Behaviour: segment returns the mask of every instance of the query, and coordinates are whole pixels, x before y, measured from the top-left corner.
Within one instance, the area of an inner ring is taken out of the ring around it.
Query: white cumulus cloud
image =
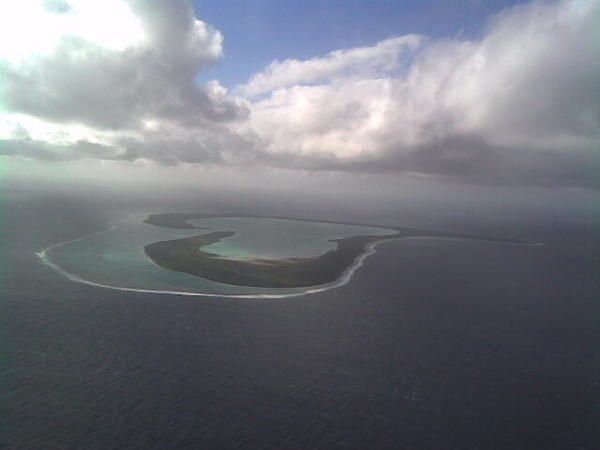
[[[127,147],[128,142],[142,143],[155,137],[147,130],[180,130],[182,134],[196,136],[181,149],[186,158],[194,160],[189,148],[206,138],[220,133],[225,124],[245,119],[247,112],[245,103],[230,97],[217,81],[201,87],[195,82],[198,72],[219,60],[222,54],[222,34],[196,17],[190,4],[183,0],[102,0],[24,0],[0,3],[0,92],[3,109],[0,113],[0,131],[4,140],[0,153],[36,155],[50,159],[65,159],[93,157],[116,158],[147,157],[138,145],[135,152]],[[149,145],[153,157],[161,161],[178,161],[178,145],[168,145],[162,154]],[[203,162],[207,154],[199,146],[196,161]],[[90,144],[102,145],[103,152],[85,152],[86,148],[98,149]],[[13,133],[15,129],[27,130],[27,137]]]
[[[378,74],[386,74],[400,67],[411,51],[418,47],[423,41],[422,36],[412,35],[407,35],[384,40],[373,46],[334,51],[324,56],[304,61],[292,59],[272,62],[264,71],[254,75],[246,84],[240,87],[242,94],[251,97],[294,85],[336,80],[340,78],[374,76]]]
[[[249,125],[268,145],[268,150],[280,161],[312,167],[384,170],[404,170],[509,180],[532,177],[548,183],[553,177],[569,182],[594,183],[585,166],[597,170],[600,144],[600,2],[593,0],[575,0],[558,2],[536,2],[509,9],[494,17],[480,40],[451,39],[422,41],[411,36],[382,42],[372,47],[336,52],[319,59],[277,62],[251,78],[241,91],[253,95],[271,89],[267,96],[253,103]],[[411,54],[401,71],[395,70],[406,45],[389,45],[390,41],[410,43]]]

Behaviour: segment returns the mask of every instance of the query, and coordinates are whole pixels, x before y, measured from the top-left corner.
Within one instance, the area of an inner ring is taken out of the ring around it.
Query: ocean
[[[102,230],[124,210],[68,198],[42,198],[14,192],[2,200],[2,231],[0,235],[0,328],[2,347],[1,442],[4,448],[17,449],[469,449],[600,449],[600,260],[600,239],[596,222],[566,217],[521,218],[517,216],[486,222],[453,220],[446,230],[544,242],[545,246],[524,247],[471,241],[409,240],[383,243],[345,286],[311,295],[276,300],[156,295],[112,290],[72,282],[41,263],[35,253],[52,244]],[[371,223],[394,226],[415,226],[373,211]],[[366,222],[363,217],[347,217],[347,221]]]

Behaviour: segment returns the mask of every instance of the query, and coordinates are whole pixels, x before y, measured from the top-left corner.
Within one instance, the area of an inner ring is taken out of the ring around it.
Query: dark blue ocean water
[[[68,281],[37,261],[34,250],[105,227],[112,213],[67,201],[32,200],[16,197],[4,202],[1,247],[0,335],[2,344],[1,443],[10,449],[378,449],[600,449],[600,367],[599,238],[594,225],[569,221],[513,222],[475,230],[549,243],[546,247],[521,247],[461,241],[400,241],[382,245],[347,286],[323,293],[283,300],[243,300],[157,296],[105,290]]]

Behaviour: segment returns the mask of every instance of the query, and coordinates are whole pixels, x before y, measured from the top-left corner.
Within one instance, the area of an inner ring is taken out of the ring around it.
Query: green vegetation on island
[[[319,256],[311,258],[263,259],[242,259],[230,258],[203,251],[202,248],[234,235],[233,231],[217,231],[195,236],[172,240],[156,242],[145,246],[146,255],[155,263],[164,268],[197,276],[210,280],[226,284],[251,287],[272,288],[300,288],[332,283],[344,274],[371,245],[384,241],[408,237],[429,237],[467,239],[518,244],[528,244],[527,242],[441,232],[434,232],[415,229],[383,227],[397,232],[389,235],[362,235],[332,240],[338,247]],[[191,219],[225,217],[260,217],[256,216],[196,214],[181,213],[151,214],[144,222],[153,225],[178,229],[204,229],[186,222]],[[285,217],[267,217],[280,219],[301,220]]]
[[[203,251],[201,247],[215,243],[234,234],[233,232],[223,231],[185,238],[153,243],[145,247],[146,254],[157,264],[165,268],[198,276],[210,280],[233,285],[269,288],[299,288],[325,284],[336,280],[364,253],[368,245],[380,241],[402,237],[401,234],[382,236],[356,236],[348,238],[332,240],[337,243],[337,248],[314,258],[264,259],[255,259],[243,260],[227,258]]]

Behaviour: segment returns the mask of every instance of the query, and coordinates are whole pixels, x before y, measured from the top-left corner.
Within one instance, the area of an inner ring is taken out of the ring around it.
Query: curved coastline
[[[111,223],[107,229],[99,231],[77,238],[55,243],[35,253],[42,263],[71,281],[92,286],[121,291],[162,295],[171,295],[191,297],[212,297],[250,299],[281,299],[313,294],[337,288],[347,284],[351,281],[353,275],[362,265],[367,258],[375,253],[378,245],[390,240],[415,239],[474,240],[496,243],[520,245],[546,245],[540,243],[523,241],[507,240],[445,233],[429,232],[413,229],[392,228],[387,226],[381,227],[396,231],[409,230],[417,233],[411,234],[381,236],[377,238],[383,238],[366,244],[362,251],[348,267],[344,269],[337,279],[327,283],[304,287],[302,291],[295,292],[247,293],[218,293],[206,292],[135,288],[106,284],[86,279],[66,270],[51,260],[48,251],[70,243],[81,241],[88,238],[112,231],[119,227],[116,223]],[[234,215],[229,216],[217,215],[210,215],[210,217],[259,217]],[[187,224],[192,228],[202,228]],[[285,218],[291,220],[299,220],[291,218]],[[341,223],[339,222],[325,222],[329,223]]]
[[[363,235],[329,240],[337,244],[336,248],[311,258],[259,259],[250,259],[242,260],[223,257],[204,251],[204,247],[236,234],[228,231],[219,231],[206,234],[171,240],[155,242],[144,246],[145,253],[154,263],[168,270],[186,273],[223,284],[245,287],[274,289],[285,288],[307,288],[333,283],[365,252],[368,244],[404,237],[399,233],[384,235]]]
[[[350,282],[353,275],[362,265],[368,257],[376,253],[376,248],[382,241],[373,242],[365,248],[365,252],[356,259],[353,265],[349,267],[335,282],[324,285],[311,287],[299,292],[273,293],[239,294],[220,294],[199,292],[135,288],[131,288],[100,283],[83,278],[64,269],[50,259],[47,253],[49,250],[74,242],[80,241],[90,237],[109,232],[117,228],[117,225],[111,224],[108,229],[92,233],[78,238],[60,242],[51,245],[38,252],[35,253],[42,263],[66,278],[74,282],[91,286],[121,291],[138,293],[164,295],[171,295],[189,297],[214,297],[244,299],[279,299],[290,298],[319,293],[346,285]]]

